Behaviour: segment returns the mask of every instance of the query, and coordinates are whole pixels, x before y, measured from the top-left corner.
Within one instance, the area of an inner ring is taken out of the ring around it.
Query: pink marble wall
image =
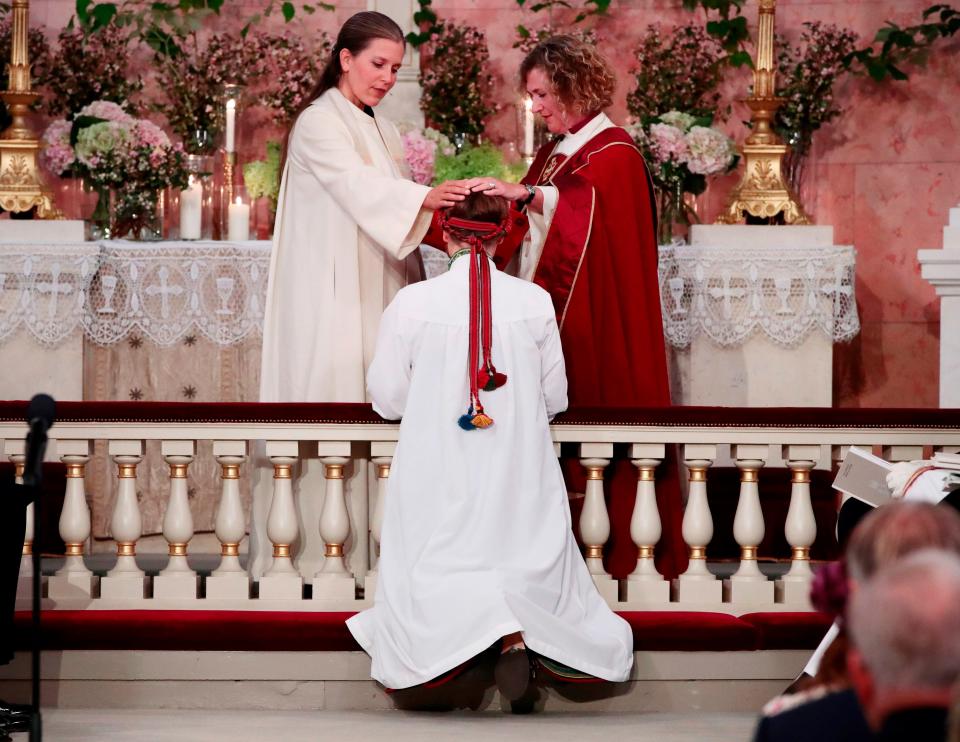
[[[847,78],[838,91],[846,103],[844,115],[817,135],[811,160],[813,171],[804,203],[817,223],[834,225],[837,244],[853,244],[858,252],[857,294],[863,329],[859,338],[835,351],[835,404],[841,406],[937,406],[939,303],[931,287],[921,279],[915,251],[940,246],[948,208],[960,202],[960,123],[960,42],[943,42],[926,69],[910,70],[910,82],[878,85],[865,78]],[[534,28],[544,22],[544,15],[521,10],[514,0],[435,0],[433,7],[442,16],[470,22],[486,31],[503,110],[491,120],[487,133],[494,142],[510,141],[516,136],[511,104],[516,99],[514,74],[521,56],[512,46],[518,22]],[[779,0],[778,30],[795,36],[804,20],[836,22],[868,37],[888,19],[904,24],[916,23],[932,0]],[[635,0],[613,4],[610,16],[594,22],[601,48],[620,69],[620,85],[611,116],[620,122],[626,117],[625,96],[631,87],[632,48],[649,22],[669,24],[689,18],[677,0]],[[74,6],[70,0],[33,1],[32,20],[56,29],[66,23]],[[367,5],[354,2],[338,4],[337,11],[298,19],[298,24],[334,31],[344,18]],[[701,200],[704,220],[715,218],[736,179],[732,176],[715,182]],[[724,128],[740,142],[745,134],[746,108],[736,102]],[[746,72],[732,72],[726,88],[730,102],[744,94],[749,81]],[[258,143],[272,133],[264,119],[254,119],[249,134]],[[749,3],[748,17],[754,18],[756,3]],[[238,3],[252,11],[258,3]]]

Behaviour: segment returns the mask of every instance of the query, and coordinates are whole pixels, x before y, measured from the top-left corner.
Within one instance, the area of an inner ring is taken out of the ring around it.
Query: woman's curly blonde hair
[[[535,68],[542,69],[550,81],[554,92],[564,106],[572,112],[585,113],[603,110],[611,105],[616,84],[615,76],[605,58],[593,47],[570,35],[555,35],[541,42],[529,52],[520,65],[519,76],[521,88],[525,88],[528,75]]]

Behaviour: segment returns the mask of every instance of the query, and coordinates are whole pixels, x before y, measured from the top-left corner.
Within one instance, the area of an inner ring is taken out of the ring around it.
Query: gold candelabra
[[[11,58],[7,66],[8,86],[0,94],[13,121],[0,135],[0,209],[12,212],[27,212],[36,207],[38,218],[57,218],[61,216],[54,206],[51,192],[45,187],[40,174],[38,163],[40,144],[28,121],[29,109],[39,95],[31,91],[31,65],[28,58],[28,34],[29,0],[13,0],[11,10],[12,19]]]
[[[776,95],[776,71],[774,51],[775,0],[760,0],[757,51],[755,63],[753,94],[744,102],[751,108],[752,133],[746,138],[743,150],[745,166],[742,180],[732,193],[729,205],[717,222],[730,224],[744,222],[745,215],[772,221],[781,213],[784,224],[810,224],[809,219],[784,181],[782,168],[784,156],[788,148],[772,128],[773,119],[783,100]]]

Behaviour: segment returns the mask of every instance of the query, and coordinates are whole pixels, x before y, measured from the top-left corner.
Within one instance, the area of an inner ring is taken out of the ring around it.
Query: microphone
[[[47,430],[53,425],[55,418],[55,400],[47,394],[37,394],[31,400],[28,407],[26,418],[30,429],[26,439],[26,458],[23,479],[25,485],[32,487],[38,487],[41,482],[43,457],[47,441]]]

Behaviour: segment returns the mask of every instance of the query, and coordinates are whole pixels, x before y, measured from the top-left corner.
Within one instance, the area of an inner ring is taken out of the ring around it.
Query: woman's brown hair
[[[284,142],[281,170],[285,161],[290,134],[300,114],[327,90],[338,86],[343,71],[340,60],[340,52],[345,49],[353,55],[358,55],[376,39],[385,39],[405,44],[405,38],[402,30],[397,23],[384,14],[374,11],[361,11],[351,16],[339,30],[335,44],[323,69],[317,85],[305,99],[291,120]]]
[[[564,106],[574,112],[582,114],[603,110],[612,104],[616,83],[616,79],[606,59],[593,47],[570,35],[556,35],[541,42],[529,52],[520,65],[519,76],[521,88],[525,88],[529,73],[536,68],[542,69],[550,81],[554,92]]]

